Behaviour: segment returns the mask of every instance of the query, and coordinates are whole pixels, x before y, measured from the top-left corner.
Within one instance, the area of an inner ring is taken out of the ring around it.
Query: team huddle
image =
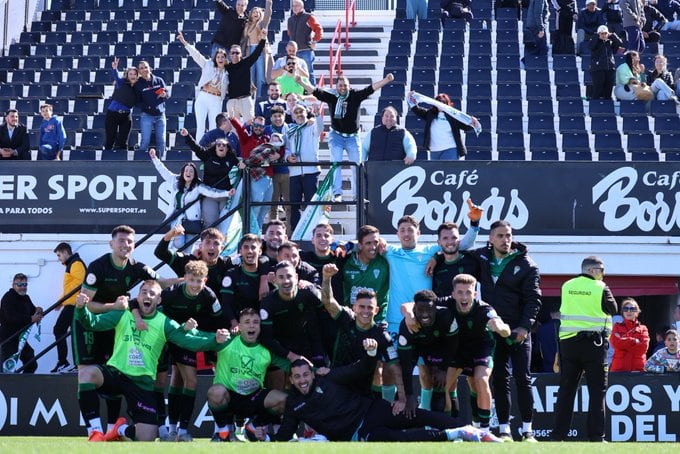
[[[322,223],[313,230],[312,251],[303,251],[287,239],[285,224],[276,220],[265,225],[262,238],[248,233],[240,239],[237,256],[222,257],[225,238],[219,230],[210,227],[201,233],[199,246],[191,254],[169,249],[173,238],[184,233],[180,224],[172,228],[156,247],[155,255],[169,265],[179,278],[165,279],[132,258],[135,231],[126,225],[112,230],[111,251],[90,264],[76,304],[73,334],[74,354],[78,367],[78,399],[91,441],[135,440],[192,441],[188,430],[197,391],[197,351],[214,363],[215,376],[206,398],[215,423],[213,442],[234,440],[234,421],[246,420],[244,435],[252,441],[287,441],[300,436],[339,441],[502,441],[509,436],[509,374],[506,364],[511,356],[522,414],[523,439],[532,442],[530,393],[522,392],[525,383],[518,379],[530,327],[539,309],[538,271],[520,243],[513,243],[510,224],[500,220],[492,225],[488,247],[467,251],[476,239],[481,210],[469,202],[470,229],[462,239],[456,223],[441,224],[436,245],[418,246],[419,223],[408,215],[398,221],[399,247],[386,244],[374,226],[362,226],[355,242],[337,245],[331,227]],[[468,377],[473,425],[465,425],[460,416],[456,385],[461,374]],[[490,433],[492,373],[501,436]],[[412,371],[419,365],[420,399],[414,396]],[[108,425],[103,425],[99,410],[101,397],[106,401]],[[478,288],[486,295],[501,303],[493,306],[479,300]],[[124,395],[131,422],[119,415]],[[136,299],[126,293],[141,281]],[[511,285],[526,295],[508,292]]]

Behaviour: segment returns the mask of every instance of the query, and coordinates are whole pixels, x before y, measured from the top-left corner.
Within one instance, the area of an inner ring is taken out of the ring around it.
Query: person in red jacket
[[[621,302],[623,321],[614,324],[610,338],[610,342],[614,350],[610,371],[614,372],[621,371],[643,371],[650,340],[647,327],[638,321],[638,317],[641,311],[637,302],[632,298],[626,298]]]

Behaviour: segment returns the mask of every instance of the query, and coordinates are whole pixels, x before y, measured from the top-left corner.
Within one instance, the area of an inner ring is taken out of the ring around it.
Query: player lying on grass
[[[79,370],[79,390],[81,413],[91,427],[90,441],[112,441],[122,439],[152,441],[158,436],[156,399],[153,390],[159,357],[166,341],[192,351],[219,350],[229,337],[229,330],[221,329],[214,334],[191,329],[193,324],[183,327],[156,310],[161,298],[161,287],[156,281],[145,281],[140,288],[137,300],[141,314],[147,326],[147,331],[136,330],[134,317],[129,310],[116,310],[101,314],[93,314],[85,307],[89,299],[83,292],[76,299],[75,318],[87,329],[92,331],[116,329],[113,353],[106,365],[85,366]],[[103,434],[99,412],[99,401],[97,392],[125,396],[128,410],[134,425],[128,425],[125,418],[119,418],[113,428]]]

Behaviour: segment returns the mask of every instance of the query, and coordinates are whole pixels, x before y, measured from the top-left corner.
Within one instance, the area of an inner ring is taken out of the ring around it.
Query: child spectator
[[[660,349],[649,358],[645,364],[645,371],[654,373],[675,372],[680,372],[680,352],[678,351],[677,334],[676,330],[671,329],[665,333],[664,338],[665,348]]]
[[[66,141],[66,134],[62,123],[55,114],[53,116],[53,106],[50,104],[44,104],[40,106],[40,112],[43,119],[40,126],[40,141],[38,155],[38,160],[59,160]]]

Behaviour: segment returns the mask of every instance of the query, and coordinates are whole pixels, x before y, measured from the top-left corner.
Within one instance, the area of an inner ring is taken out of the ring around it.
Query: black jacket
[[[423,146],[429,150],[430,144],[430,126],[439,113],[438,109],[433,107],[428,110],[418,106],[413,106],[411,110],[417,116],[425,120],[424,137]],[[466,155],[467,151],[463,142],[460,130],[468,131],[473,130],[473,128],[462,123],[446,114],[445,115],[451,128],[459,156],[461,157]]]
[[[540,275],[536,263],[528,256],[526,246],[520,243],[513,242],[511,247],[519,253],[509,261],[495,283],[492,276],[490,260],[494,258],[493,248],[489,246],[471,251],[480,263],[480,272],[481,298],[496,309],[498,314],[512,329],[520,327],[530,330],[535,321],[541,305]]]
[[[590,71],[616,70],[616,66],[614,57],[619,47],[625,47],[621,39],[616,34],[612,33],[607,40],[602,40],[596,37],[587,42],[591,50],[591,56]]]
[[[218,28],[213,37],[212,43],[220,45],[228,52],[231,45],[240,44],[245,26],[249,13],[247,10],[242,17],[239,17],[235,9],[225,4],[222,0],[216,1],[217,11],[221,14],[221,19]]]
[[[9,134],[7,124],[3,123],[0,127],[0,148],[16,149],[19,155],[8,158],[0,157],[0,159],[27,160],[31,160],[30,145],[30,139],[26,127],[22,124],[18,124],[14,131],[11,139],[9,138]]]
[[[220,157],[215,153],[216,145],[214,142],[207,147],[201,147],[189,133],[185,138],[186,143],[204,164],[203,177],[203,182],[207,185],[217,189],[230,190],[232,186],[229,178],[223,178],[229,174],[231,167],[238,165],[238,159],[231,145],[227,142],[227,153],[225,157]]]
[[[31,317],[36,313],[36,308],[28,295],[19,295],[12,287],[2,298],[0,305],[0,341],[8,338],[15,333],[31,324]]]

